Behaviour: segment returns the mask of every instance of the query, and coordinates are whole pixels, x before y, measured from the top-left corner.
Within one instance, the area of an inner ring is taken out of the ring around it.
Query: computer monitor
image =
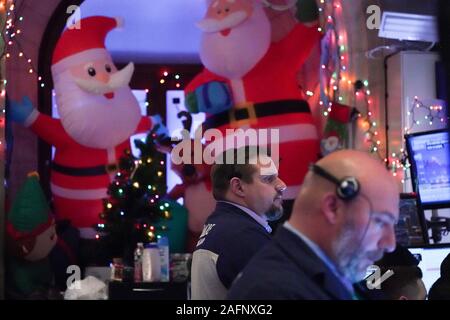
[[[440,277],[440,266],[442,262],[450,253],[450,245],[432,245],[434,246],[415,247],[411,247],[407,249],[419,260],[419,267],[421,268],[423,275],[422,279],[428,292],[431,287],[436,280]]]
[[[424,209],[431,209],[446,208],[450,207],[450,163],[449,134],[447,130],[434,130],[436,131],[421,132],[408,135],[405,136],[408,156],[411,166],[411,173],[414,191],[418,194],[419,205]]]
[[[423,212],[417,203],[417,195],[414,193],[400,193],[399,210],[399,217],[398,222],[395,228],[396,242],[404,247],[413,246],[421,246],[429,243],[426,221]]]

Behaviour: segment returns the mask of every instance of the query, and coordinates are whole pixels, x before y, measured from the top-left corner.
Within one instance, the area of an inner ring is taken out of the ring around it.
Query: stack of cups
[[[143,282],[157,282],[161,280],[161,261],[159,249],[157,244],[154,243],[150,243],[145,246],[142,257],[142,262]]]

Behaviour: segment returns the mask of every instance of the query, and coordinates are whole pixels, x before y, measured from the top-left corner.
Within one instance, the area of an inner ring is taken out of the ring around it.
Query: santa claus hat
[[[105,47],[105,39],[108,32],[117,27],[122,26],[122,20],[117,18],[113,18],[102,16],[94,16],[82,19],[80,19],[79,28],[66,29],[61,36],[57,43],[53,54],[52,63],[52,71],[57,73],[65,70],[69,67],[91,60],[109,58],[111,58]]]
[[[333,102],[331,106],[331,110],[329,114],[329,119],[330,119],[343,124],[349,123],[355,115],[355,113],[357,114],[358,113],[356,109],[349,106],[334,102]]]

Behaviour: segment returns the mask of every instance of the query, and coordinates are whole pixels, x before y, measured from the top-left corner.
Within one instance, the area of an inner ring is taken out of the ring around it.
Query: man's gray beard
[[[344,225],[344,229],[339,238],[333,245],[333,249],[336,260],[336,265],[337,269],[346,279],[352,283],[356,283],[364,279],[366,274],[365,270],[358,270],[360,259],[361,261],[362,256],[360,252],[361,246],[361,242],[365,239],[360,239],[358,243],[355,244],[354,231],[354,227],[350,224]]]

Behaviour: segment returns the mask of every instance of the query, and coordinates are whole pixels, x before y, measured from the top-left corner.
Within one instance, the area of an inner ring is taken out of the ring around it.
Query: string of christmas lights
[[[164,69],[161,72],[161,76],[159,82],[162,85],[173,85],[173,82],[175,82],[174,86],[176,87],[174,88],[180,89],[182,84],[181,81],[181,77],[179,73],[175,73],[173,74],[168,71],[170,70]]]
[[[377,155],[380,159],[384,161],[395,177],[400,169],[406,171],[409,167],[405,150],[401,149],[396,153],[392,153],[388,159],[384,157],[380,154],[381,150],[385,147],[380,139],[378,128],[378,123],[373,111],[373,102],[368,80],[352,80],[345,62],[349,62],[345,30],[339,31],[340,27],[338,24],[342,10],[342,6],[340,0],[320,0],[320,6],[319,10],[322,15],[322,22],[326,26],[323,28],[325,32],[322,44],[321,66],[320,71],[321,84],[320,88],[321,92],[321,98],[319,103],[323,108],[323,116],[328,117],[332,109],[332,102],[346,103],[351,106],[350,95],[345,95],[352,89],[354,93],[353,100],[355,106],[362,99],[362,107],[359,116],[361,120],[364,139],[364,143],[368,145],[368,151]],[[428,117],[431,122],[435,120],[437,116],[430,113]],[[438,111],[438,109],[434,109],[430,111]],[[323,29],[319,27],[319,32]]]
[[[343,103],[344,97],[341,93],[342,84],[352,85],[352,81],[348,79],[346,62],[348,61],[346,46],[345,42],[346,36],[345,31],[339,31],[337,15],[342,14],[342,7],[339,1],[331,0],[321,0],[319,10],[321,17],[322,24],[325,24],[324,28],[319,27],[319,31],[324,31],[324,37],[321,44],[320,90],[320,99],[319,103],[323,110],[323,116],[328,117],[332,107],[332,102],[336,102]]]
[[[407,112],[409,126],[404,127],[405,134],[412,133],[414,128],[422,123],[427,123],[431,126],[433,126],[437,120],[442,123],[446,123],[446,117],[444,107],[441,105],[428,105],[419,99],[416,95],[411,105]],[[408,169],[410,168],[410,164],[409,164],[406,151],[402,148],[397,152],[393,152],[388,159],[384,159],[388,164],[388,166],[394,176],[398,176],[399,170],[403,170],[403,175],[401,180],[402,184],[410,178]],[[423,119],[419,117],[419,113],[422,113]]]
[[[378,125],[376,121],[372,119],[373,114],[371,109],[372,101],[370,97],[371,92],[367,89],[369,84],[367,80],[365,81],[357,80],[355,83],[355,102],[360,97],[364,99],[365,108],[367,112],[364,116],[360,112],[359,117],[363,119],[363,125],[365,141],[367,143],[370,145],[369,149],[371,153],[375,153],[382,159],[379,153],[381,142],[379,139]]]
[[[350,105],[356,105],[359,98],[363,97],[365,113],[364,115],[360,113],[359,117],[363,119],[363,126],[365,141],[369,146],[369,152],[377,154],[383,160],[379,153],[382,148],[382,144],[377,129],[377,122],[373,113],[372,105],[373,101],[370,97],[371,93],[368,80],[360,80],[356,78],[352,81],[352,77],[349,72],[347,64],[349,63],[347,37],[345,30],[338,30],[343,28],[338,25],[342,11],[342,6],[339,0],[321,0],[320,12],[325,25],[324,29],[326,30],[322,43],[321,64],[320,72],[321,84],[321,98],[319,104],[323,107],[323,116],[328,117],[332,110],[333,101]]]
[[[9,4],[7,0],[0,0],[0,27],[1,37],[0,68],[0,103],[1,107],[0,120],[0,158],[4,160],[4,155],[5,147],[4,149],[5,127],[5,111],[6,89],[5,69],[6,43],[6,39],[4,36],[6,28],[7,22],[6,23],[7,17],[6,12]]]
[[[422,102],[416,95],[412,104],[407,112],[407,114],[411,119],[410,123],[412,124],[408,127],[403,128],[406,134],[410,133],[413,128],[421,123],[421,119],[418,119],[417,110],[423,110],[427,113],[422,121],[427,121],[431,127],[434,123],[434,121],[439,121],[443,123],[445,122],[445,111],[442,105],[431,105],[429,106]]]
[[[398,153],[392,152],[388,159],[380,154],[380,147],[382,143],[379,136],[378,125],[377,121],[373,119],[372,104],[372,100],[370,97],[371,93],[369,89],[369,83],[366,79],[365,81],[357,80],[355,83],[355,101],[362,97],[367,113],[364,115],[360,113],[359,116],[362,121],[362,126],[365,143],[369,145],[369,151],[376,154],[382,160],[386,163],[387,168],[391,171],[393,176],[397,176],[399,170],[404,170],[401,182],[404,183],[407,176],[407,169],[409,169],[409,165],[407,162],[407,155],[404,149],[400,149]]]
[[[441,105],[427,105],[416,96],[415,95],[413,102],[407,112],[407,114],[410,125],[404,128],[405,135],[413,132],[414,127],[419,125],[422,123],[427,123],[432,127],[436,121],[443,123],[446,121],[446,117],[444,107]],[[409,172],[410,165],[408,159],[406,151],[402,148],[396,153],[392,153],[389,158],[384,161],[389,163],[389,168],[394,176],[397,176],[399,170],[403,170],[403,175],[401,181],[403,183],[409,179],[410,179]],[[425,113],[423,119],[419,119],[419,111]]]
[[[12,54],[9,48],[16,44],[18,51],[18,57],[24,60],[28,65],[28,73],[32,74],[36,74],[36,68],[33,64],[32,59],[26,54],[20,41],[20,37],[23,33],[20,25],[25,20],[21,13],[24,1],[21,1],[17,7],[13,1],[8,1],[7,10],[7,15],[5,35],[5,42],[8,46],[6,53],[6,59],[12,58]]]

